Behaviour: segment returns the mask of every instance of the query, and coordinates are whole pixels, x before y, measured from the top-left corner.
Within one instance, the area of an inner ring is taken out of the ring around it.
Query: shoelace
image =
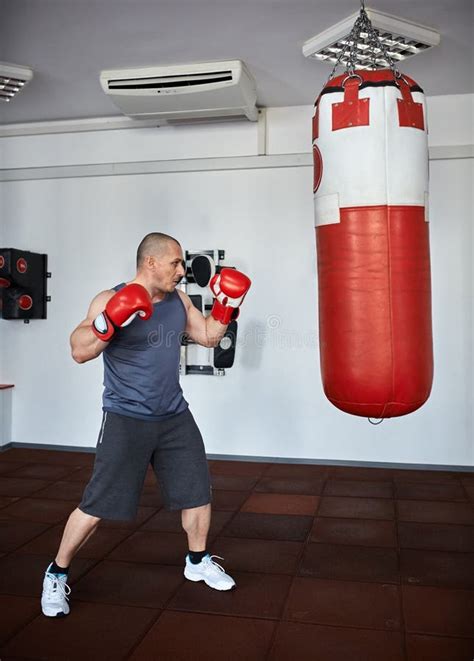
[[[67,584],[64,580],[64,582],[58,579],[56,575],[49,573],[46,575],[49,580],[47,587],[47,593],[49,598],[53,593],[59,592],[63,598],[68,600],[68,596],[71,592],[71,588]]]
[[[208,565],[211,566],[218,568],[221,572],[225,573],[225,571],[223,567],[218,563],[213,560],[213,558],[218,558],[216,559],[224,560],[225,559],[221,557],[216,555],[211,555],[210,557],[209,555]]]

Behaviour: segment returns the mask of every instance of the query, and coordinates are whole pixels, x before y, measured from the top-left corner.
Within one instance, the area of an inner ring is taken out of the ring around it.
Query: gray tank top
[[[186,324],[187,317],[185,306],[176,290],[161,301],[155,304],[152,316],[147,321],[137,317],[127,326],[117,331],[113,339],[103,352],[104,376],[103,410],[145,420],[161,420],[184,411],[188,406],[179,383],[179,367],[181,340]],[[116,292],[124,287],[125,282],[113,288]]]

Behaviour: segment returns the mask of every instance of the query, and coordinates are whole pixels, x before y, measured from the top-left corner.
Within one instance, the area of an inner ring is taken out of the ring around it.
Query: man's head
[[[182,249],[178,241],[169,235],[157,232],[153,232],[145,236],[138,247],[137,254],[137,274],[143,276],[157,289],[163,292],[172,292],[185,274],[185,268],[183,257]]]

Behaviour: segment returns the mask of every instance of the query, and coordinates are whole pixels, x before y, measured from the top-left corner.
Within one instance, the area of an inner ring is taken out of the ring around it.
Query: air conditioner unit
[[[252,121],[257,121],[258,112],[256,105],[256,86],[244,63],[239,60],[183,65],[102,71],[100,77],[101,86],[105,92],[125,115],[138,119],[156,119],[158,124],[169,124],[228,118],[246,118]]]

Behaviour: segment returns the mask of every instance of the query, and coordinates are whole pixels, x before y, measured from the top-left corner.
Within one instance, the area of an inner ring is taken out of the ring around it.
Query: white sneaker
[[[236,585],[234,580],[224,571],[223,567],[213,561],[213,558],[224,559],[214,555],[207,555],[197,564],[192,563],[187,555],[186,562],[184,574],[187,579],[196,582],[203,581],[209,586],[218,590],[230,590]]]
[[[72,592],[66,582],[67,578],[67,574],[54,574],[49,572],[52,562],[46,570],[43,583],[43,589],[41,601],[42,611],[45,616],[52,617],[60,617],[68,615],[70,611],[68,600],[68,595]]]

